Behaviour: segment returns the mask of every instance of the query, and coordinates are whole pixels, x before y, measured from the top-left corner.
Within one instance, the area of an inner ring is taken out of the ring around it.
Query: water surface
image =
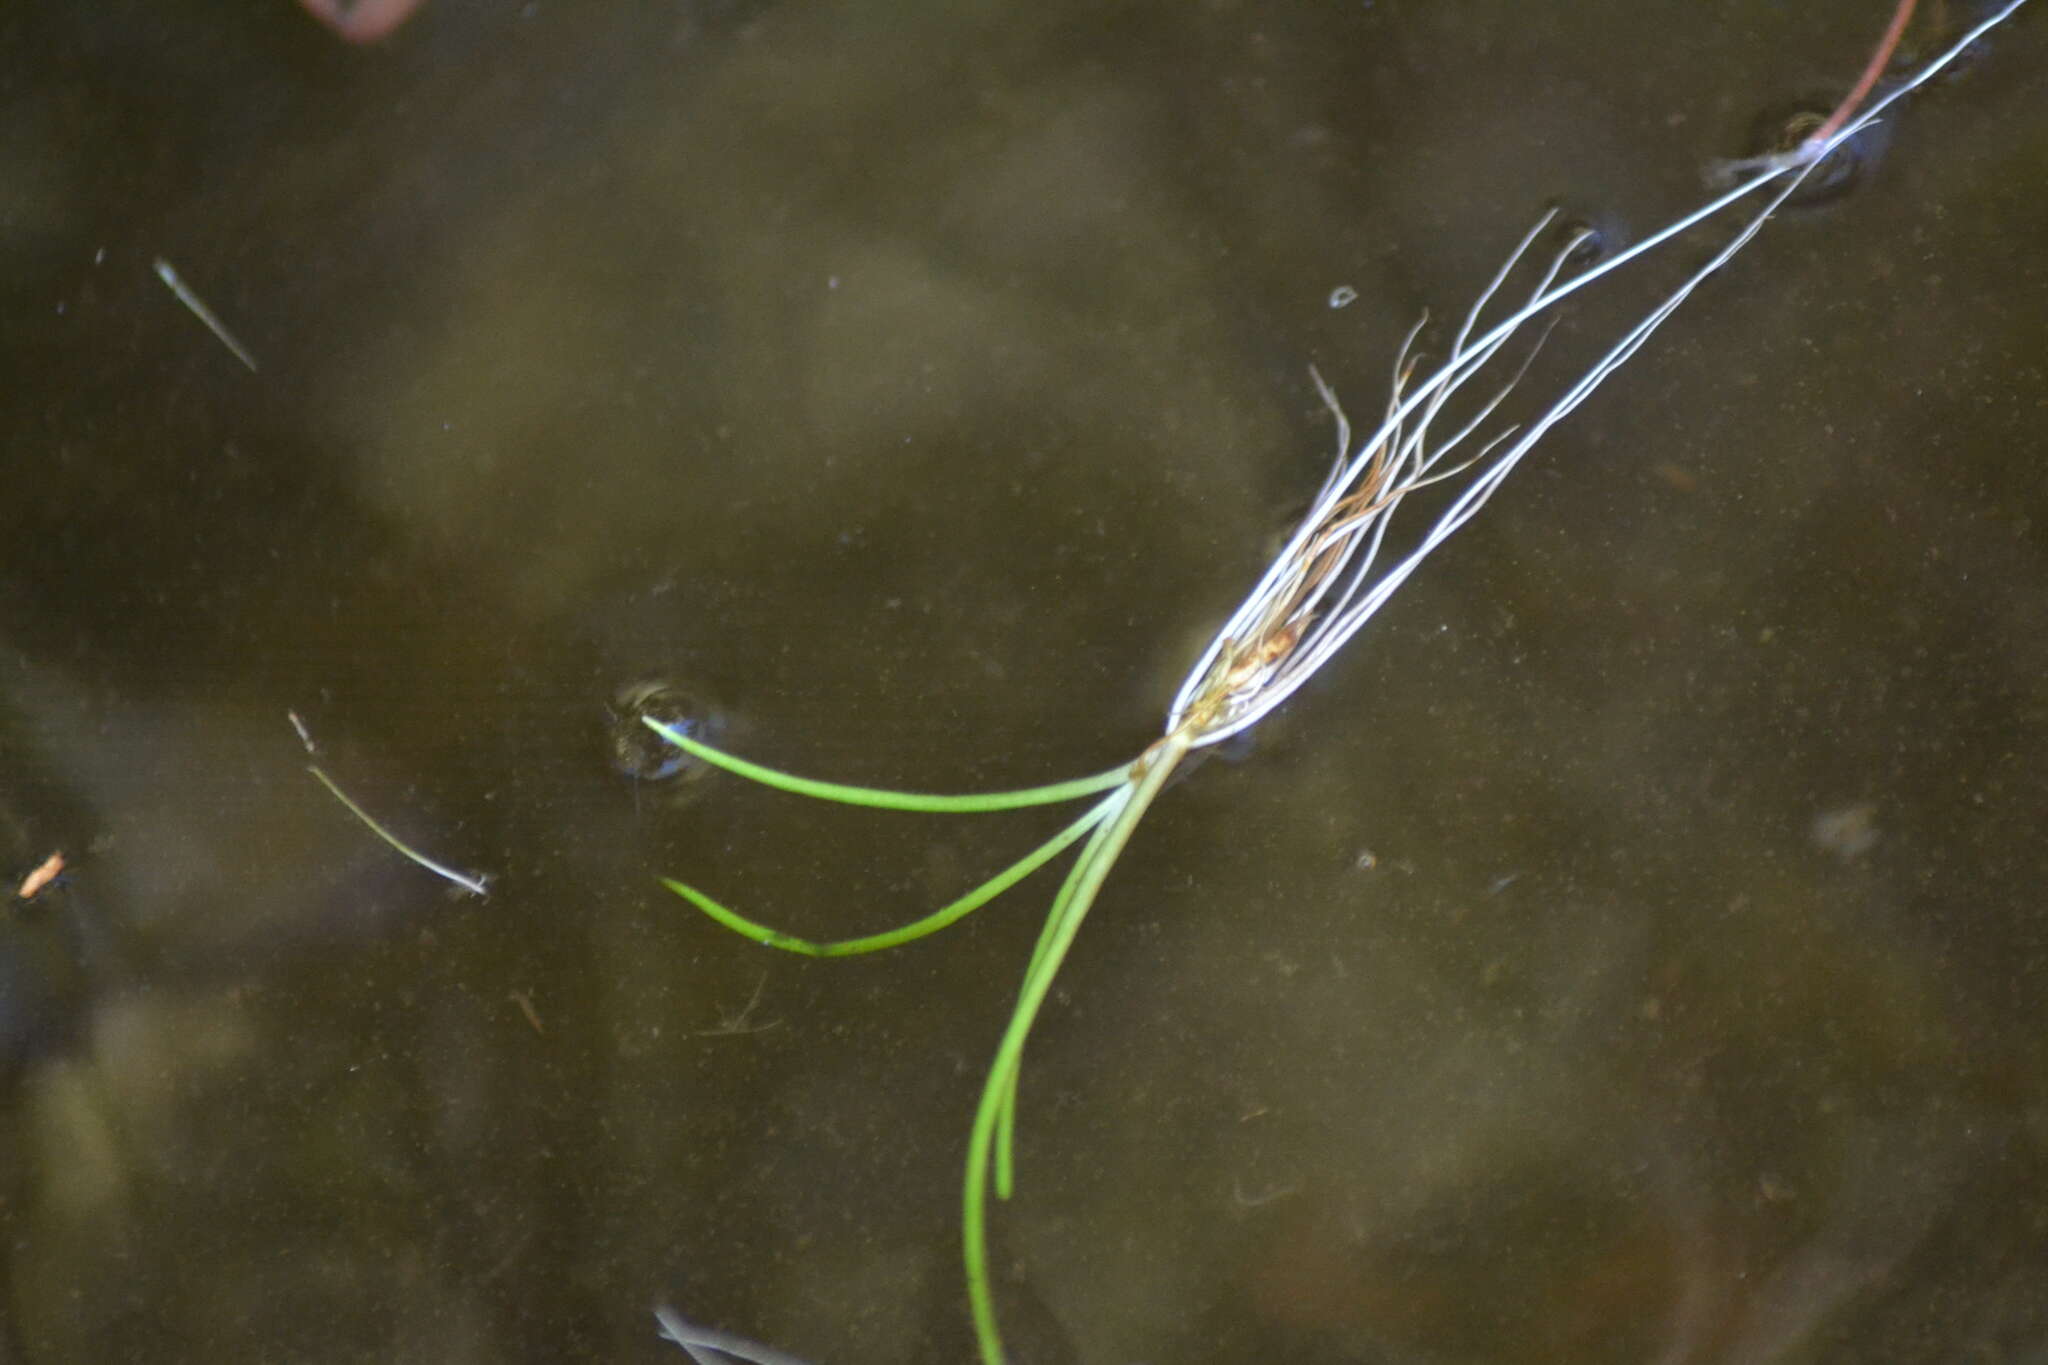
[[[282,1],[13,8],[0,22],[6,389],[4,845],[17,876],[64,847],[71,880],[8,916],[0,1015],[9,1052],[6,1349],[19,1360],[659,1360],[654,1302],[833,1365],[967,1359],[955,1202],[969,1110],[1051,888],[1031,885],[939,940],[859,962],[775,957],[703,922],[654,883],[666,871],[818,938],[875,930],[950,897],[1054,827],[1050,813],[954,822],[823,809],[725,780],[637,783],[615,770],[606,707],[652,678],[710,697],[735,748],[824,777],[925,788],[1020,785],[1098,771],[1149,742],[1180,674],[1321,476],[1331,443],[1310,364],[1364,417],[1379,407],[1399,336],[1425,307],[1451,317],[1549,203],[1626,241],[1687,208],[1761,107],[1847,82],[1881,22],[1864,7],[1588,3],[1535,19],[1526,5],[471,5],[435,0],[386,45],[348,49]],[[2048,331],[2040,22],[2023,14],[1965,75],[1912,104],[1859,193],[1775,224],[1588,405],[1236,764],[1208,763],[1160,803],[1110,885],[1030,1049],[1018,1193],[993,1233],[1007,1320],[1029,1362],[2020,1361],[2048,1352],[2043,852],[2048,586],[2039,444]],[[1523,393],[1537,400],[1683,268],[1682,253],[1570,311]],[[493,874],[488,900],[465,899],[380,845],[312,780],[286,710],[302,716],[338,782],[439,859]],[[251,374],[162,287],[152,261],[169,259],[259,362]]]

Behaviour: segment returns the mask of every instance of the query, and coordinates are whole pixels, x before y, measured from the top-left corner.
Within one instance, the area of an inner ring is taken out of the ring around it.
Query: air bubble
[[[640,781],[661,781],[701,772],[708,765],[663,740],[643,723],[643,717],[657,720],[692,738],[709,740],[717,715],[702,696],[669,681],[656,679],[636,683],[620,689],[607,713],[607,736],[611,765],[617,772]]]

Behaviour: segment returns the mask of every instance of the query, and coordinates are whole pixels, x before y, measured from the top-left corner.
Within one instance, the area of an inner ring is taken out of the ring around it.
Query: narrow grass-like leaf
[[[1015,1122],[1016,1085],[1025,1042],[1068,950],[1111,870],[1149,806],[1188,751],[1190,735],[1178,731],[1150,749],[1132,785],[1105,801],[1106,817],[1088,841],[1054,903],[1038,950],[1025,974],[1016,1003],[984,1083],[971,1130],[963,1187],[963,1255],[977,1343],[984,1365],[1002,1365],[1004,1358],[988,1267],[986,1232],[987,1193],[992,1173],[999,1179],[999,1193],[1007,1198],[1013,1166],[1010,1144]]]
[[[806,778],[763,766],[716,749],[650,716],[642,716],[642,722],[667,741],[706,762],[763,785],[794,794],[855,806],[926,813],[973,813],[1002,811],[1060,802],[1102,792],[1128,781],[1132,765],[1128,764],[1089,777],[1035,787],[997,792],[950,795],[918,793],[833,783]]]
[[[661,879],[666,886],[725,927],[763,945],[810,957],[850,956],[887,949],[937,932],[992,900],[1048,862],[1106,819],[1115,804],[1123,795],[1122,791],[1112,794],[1030,853],[941,909],[896,929],[854,939],[821,943],[794,936],[752,921],[686,884],[670,878]]]

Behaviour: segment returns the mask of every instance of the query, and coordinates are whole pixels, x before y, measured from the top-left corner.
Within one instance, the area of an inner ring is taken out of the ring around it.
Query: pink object
[[[422,0],[298,0],[301,6],[346,41],[362,44],[378,41],[396,30],[420,4]]]
[[[1822,125],[1804,141],[1803,148],[1816,148],[1824,144],[1851,117],[1884,72],[1913,14],[1917,0],[1900,0],[1891,20],[1879,44],[1854,87]]]

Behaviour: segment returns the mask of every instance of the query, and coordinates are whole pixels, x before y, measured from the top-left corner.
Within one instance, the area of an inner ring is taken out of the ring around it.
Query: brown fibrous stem
[[[1885,32],[1856,84],[1821,125],[1801,143],[1800,152],[1809,155],[1816,155],[1848,121],[1862,104],[1888,65],[1916,8],[1917,0],[1899,0]]]

